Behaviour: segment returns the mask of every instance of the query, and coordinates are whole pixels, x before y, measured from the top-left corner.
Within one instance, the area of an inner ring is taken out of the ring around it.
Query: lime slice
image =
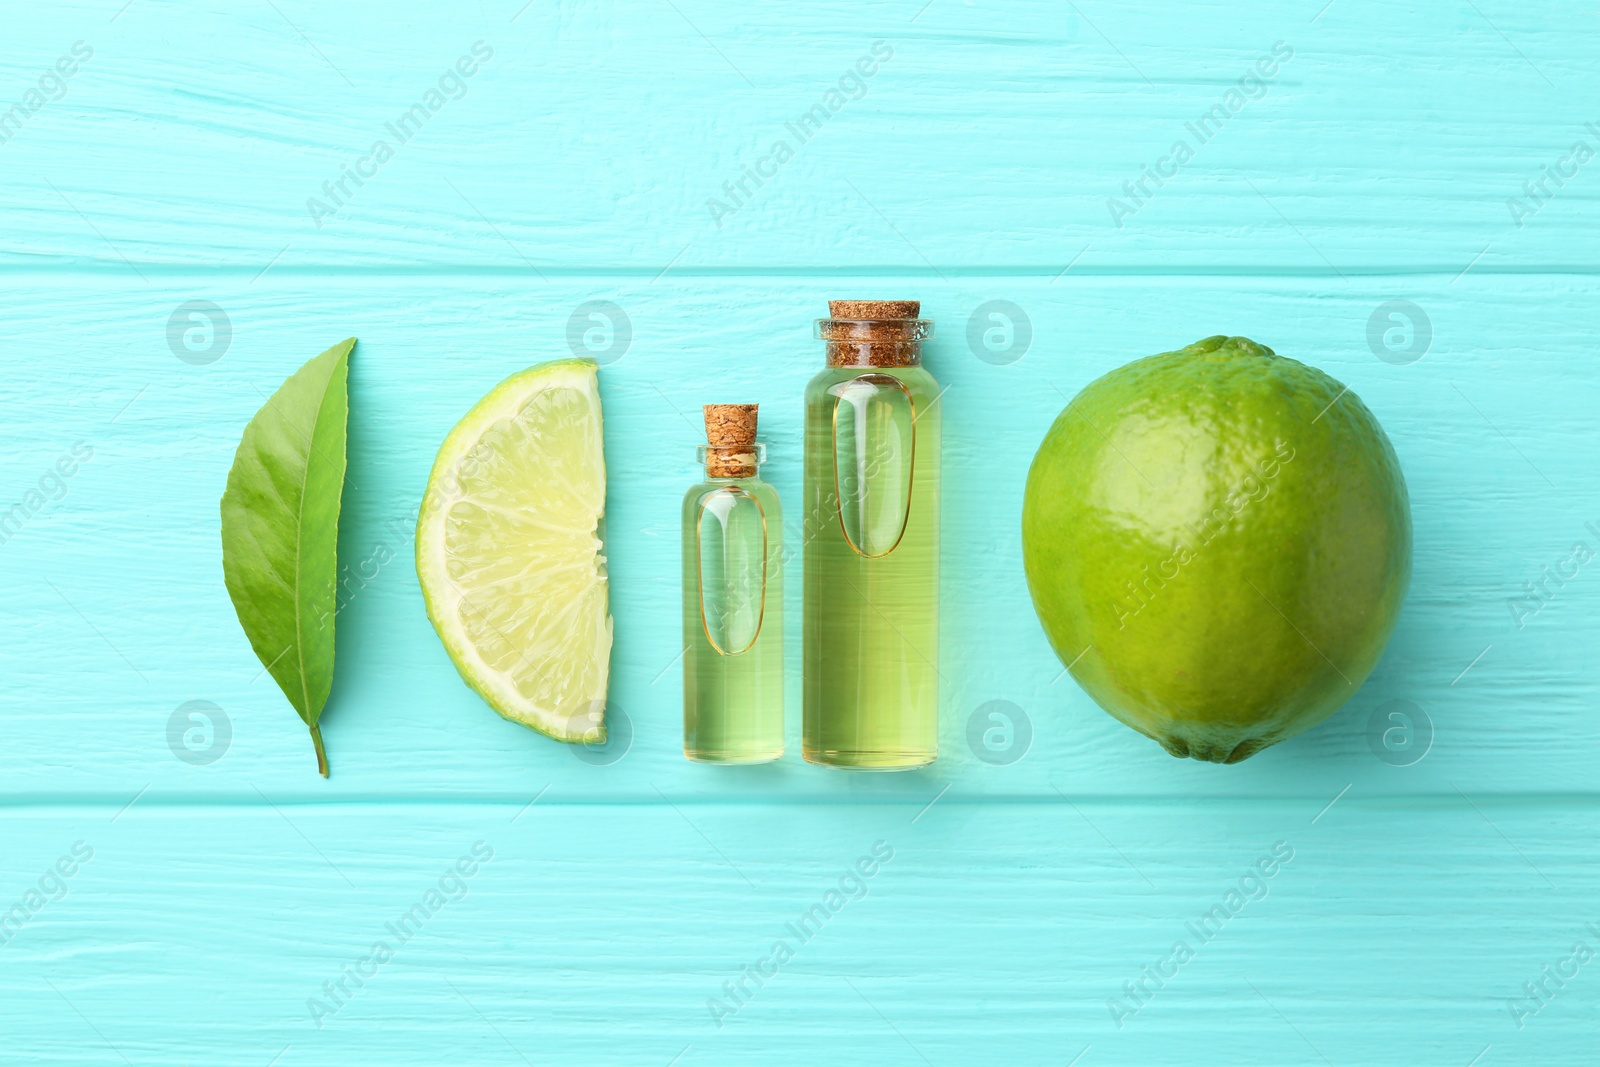
[[[484,396],[446,437],[437,456],[419,514],[416,541],[416,566],[429,618],[463,679],[502,716],[566,742],[604,741],[604,714],[612,633],[600,523],[604,512],[605,484],[601,410],[594,362],[563,360],[537,365],[510,377]]]

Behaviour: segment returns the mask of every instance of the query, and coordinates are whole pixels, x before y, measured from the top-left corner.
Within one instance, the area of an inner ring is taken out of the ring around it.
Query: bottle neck
[[[826,362],[829,367],[875,367],[884,368],[913,367],[921,365],[921,344],[933,336],[933,321],[924,319],[855,319],[831,318],[817,320],[814,333],[816,337],[825,341]]]
[[[698,455],[704,465],[706,479],[710,481],[725,481],[758,477],[759,466],[766,461],[765,443],[757,441],[752,446],[722,447],[703,444],[698,447]]]
[[[830,367],[897,368],[920,366],[920,343],[878,342],[843,342],[829,341],[826,346],[826,365]]]

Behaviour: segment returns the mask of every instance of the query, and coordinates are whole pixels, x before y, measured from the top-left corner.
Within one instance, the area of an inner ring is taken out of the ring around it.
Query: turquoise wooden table
[[[1571,1064],[1592,1062],[1600,1027],[1600,664],[1595,240],[1600,219],[1600,8],[1473,0],[1397,5],[1361,0],[1260,5],[928,1],[793,4],[468,2],[388,6],[75,0],[9,11],[0,81],[4,581],[0,1060],[7,1064],[998,1064]],[[1021,579],[1018,514],[1027,460],[1066,397],[1119,363],[1218,333],[1245,334],[1348,382],[1386,425],[1409,480],[1416,535],[1414,582],[1395,637],[1373,678],[1328,723],[1235,767],[1179,762],[1095,708],[1048,649]],[[680,757],[677,520],[705,401],[759,401],[778,490],[799,498],[801,387],[822,361],[809,325],[832,296],[919,297],[940,331],[927,363],[946,385],[941,757],[929,770],[883,777],[824,772],[799,760],[798,641],[790,644],[789,756],[766,768],[708,769]],[[613,738],[602,750],[565,747],[497,718],[461,683],[426,620],[411,559],[411,525],[438,441],[478,396],[512,370],[577,351],[599,357],[608,436]],[[222,586],[217,503],[242,426],[295,366],[354,334],[337,679],[323,722],[333,777],[317,778],[305,731],[252,654]]]

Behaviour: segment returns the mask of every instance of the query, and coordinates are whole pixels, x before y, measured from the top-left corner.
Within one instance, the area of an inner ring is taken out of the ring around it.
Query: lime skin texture
[[[1159,742],[1172,755],[1233,764],[1319,723],[1352,697],[1377,664],[1396,623],[1409,582],[1412,538],[1408,496],[1396,453],[1376,419],[1356,395],[1329,375],[1242,337],[1213,336],[1185,348],[1136,360],[1089,383],[1057,417],[1037,451],[1027,479],[1022,520],[1023,563],[1036,612],[1057,655],[1085,691],[1112,716]]]

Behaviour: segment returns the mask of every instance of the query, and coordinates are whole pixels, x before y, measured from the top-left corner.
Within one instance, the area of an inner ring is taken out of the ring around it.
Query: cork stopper
[[[711,404],[703,407],[707,438],[705,453],[706,473],[708,477],[723,478],[753,477],[757,471],[757,453],[756,440],[758,404]]]
[[[920,343],[933,336],[933,321],[920,318],[920,301],[904,300],[831,300],[829,304],[830,318],[817,320],[816,336],[825,340],[828,366],[900,367],[920,365]]]
[[[920,312],[920,301],[844,300],[830,300],[829,305],[830,316],[835,319],[876,320],[891,320],[918,319]]]

